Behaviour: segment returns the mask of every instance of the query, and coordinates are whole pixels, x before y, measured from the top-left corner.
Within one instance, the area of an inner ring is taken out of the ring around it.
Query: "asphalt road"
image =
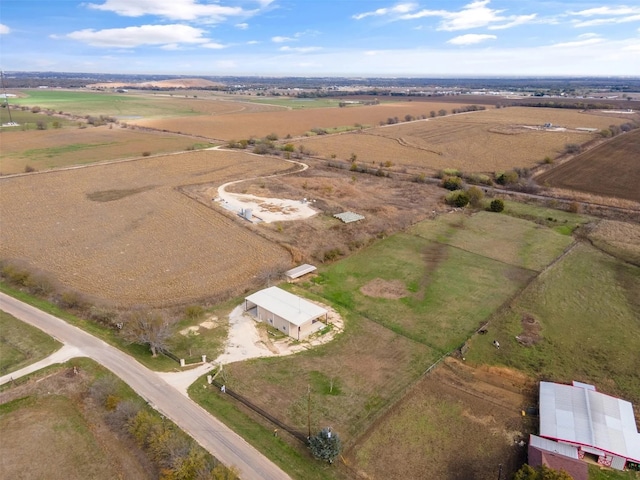
[[[85,332],[52,315],[48,314],[4,294],[0,292],[0,309],[27,323],[40,329],[68,346],[77,348],[79,352],[78,356],[86,356],[101,364],[123,380],[151,405],[190,435],[202,446],[225,465],[235,467],[239,472],[241,478],[246,480],[291,479],[287,474],[256,450],[243,439],[191,400],[172,387],[157,374],[143,366],[130,356]]]

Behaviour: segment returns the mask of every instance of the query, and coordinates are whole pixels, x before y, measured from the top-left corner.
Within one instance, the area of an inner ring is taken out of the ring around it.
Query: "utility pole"
[[[311,409],[311,389],[309,384],[308,386],[308,413],[307,418],[308,422],[308,439],[312,438],[311,437],[311,413],[310,415]]]
[[[502,464],[499,464],[498,479],[499,480],[501,480],[502,468]]]

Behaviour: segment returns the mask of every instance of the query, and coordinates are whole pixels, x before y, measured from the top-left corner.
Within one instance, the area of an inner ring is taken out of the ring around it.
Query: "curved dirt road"
[[[237,467],[242,479],[253,480],[269,479],[278,480],[290,480],[289,476],[240,437],[194,402],[180,393],[154,372],[143,366],[134,359],[117,349],[60,319],[21,302],[0,292],[0,309],[44,331],[66,345],[76,348],[79,352],[78,356],[89,357],[107,368],[123,380],[156,409],[176,424],[225,465]]]

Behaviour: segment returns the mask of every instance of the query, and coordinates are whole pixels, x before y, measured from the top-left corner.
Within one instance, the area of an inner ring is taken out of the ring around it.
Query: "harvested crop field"
[[[147,132],[116,127],[101,126],[85,128],[68,128],[3,132],[1,138],[2,142],[1,165],[3,175],[24,172],[27,166],[40,170],[126,158],[141,157],[144,153],[155,154],[184,150],[190,148],[200,140],[168,133]]]
[[[417,383],[414,388],[362,437],[355,446],[347,451],[345,457],[350,466],[372,480],[389,479],[425,478],[425,472],[429,472],[428,477],[452,480],[492,480],[498,477],[499,465],[503,466],[501,478],[510,478],[525,459],[525,447],[517,445],[520,440],[526,440],[532,425],[527,417],[522,417],[520,411],[530,402],[530,381],[523,375],[507,369],[471,369],[460,362],[450,358]]]
[[[240,292],[252,285],[253,278],[274,265],[290,264],[290,256],[284,249],[255,234],[228,216],[181,193],[179,186],[201,183],[218,184],[245,176],[265,175],[286,170],[291,165],[281,160],[253,156],[238,152],[202,151],[185,154],[142,159],[134,161],[0,179],[1,206],[0,255],[2,259],[21,261],[57,279],[62,286],[110,303],[124,306],[136,304],[164,306]]]
[[[335,136],[321,136],[296,141],[327,160],[334,155],[340,159],[348,159],[355,153],[358,163],[369,164],[383,164],[390,162],[398,168],[404,168],[416,173],[429,172],[447,168],[455,168],[467,172],[480,172],[489,173],[511,169],[515,167],[532,167],[538,164],[547,156],[554,158],[560,156],[568,143],[583,144],[597,137],[598,133],[575,129],[580,128],[604,129],[613,123],[623,123],[625,119],[614,117],[604,117],[576,111],[520,107],[513,107],[466,113],[379,127]],[[544,123],[553,123],[553,128],[543,128]]]
[[[386,122],[388,118],[398,117],[402,120],[406,115],[421,116],[429,116],[431,110],[448,109],[459,107],[463,105],[420,102],[400,102],[375,105],[344,108],[324,108],[301,110],[282,110],[270,112],[259,112],[249,115],[245,112],[220,116],[155,119],[142,119],[132,121],[138,125],[163,130],[199,135],[214,139],[231,140],[247,139],[251,137],[263,137],[274,132],[281,137],[288,135],[297,136],[303,135],[313,128],[332,128],[342,126],[352,126],[357,123],[363,125],[377,125],[381,122]],[[260,104],[244,104],[240,105],[253,105],[260,108]]]
[[[579,191],[602,196],[618,197],[634,201],[640,202],[640,152],[640,128],[636,130],[622,134],[599,146],[539,176],[536,181],[541,184],[547,184],[554,187]]]

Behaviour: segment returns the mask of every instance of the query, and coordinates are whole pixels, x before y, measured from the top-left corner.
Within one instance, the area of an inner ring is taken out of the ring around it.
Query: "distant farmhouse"
[[[567,470],[576,479],[587,479],[588,475],[585,460],[590,460],[604,466],[619,470],[640,470],[640,440],[631,403],[596,391],[594,386],[578,382],[568,385],[545,382],[540,382],[540,437],[532,436],[529,443],[529,464],[533,466],[544,464],[552,468]]]
[[[244,310],[259,320],[285,333],[296,340],[301,340],[326,326],[320,321],[327,319],[329,313],[326,309],[295,295],[274,286],[257,292],[245,298]]]

